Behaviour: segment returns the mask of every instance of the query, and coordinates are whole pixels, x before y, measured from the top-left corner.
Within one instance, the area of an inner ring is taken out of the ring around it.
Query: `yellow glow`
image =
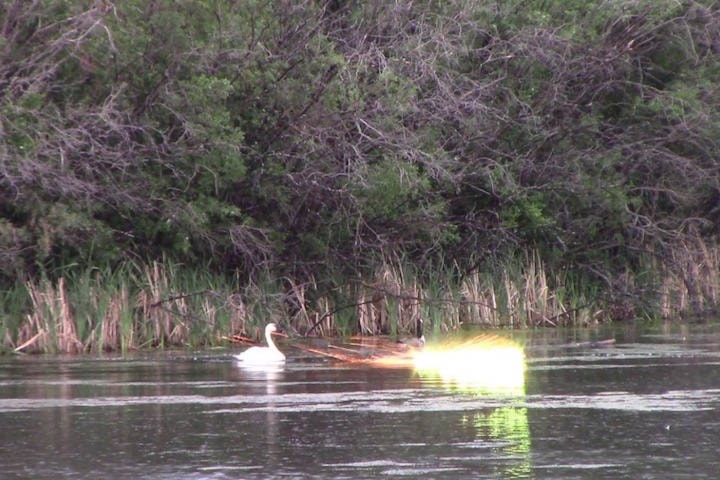
[[[531,454],[531,436],[526,408],[509,406],[488,411],[480,412],[464,417],[462,421],[471,423],[477,428],[477,437],[482,440],[493,439],[501,441],[501,450],[514,460],[500,468],[503,473],[502,478],[528,478],[532,471]]]
[[[501,392],[515,394],[524,394],[524,384],[525,360],[522,348],[508,341],[503,345],[463,344],[457,346],[447,345],[435,348],[428,346],[423,350],[415,353],[413,357],[415,370],[423,377],[436,377],[440,379],[446,384],[457,388],[483,392]]]

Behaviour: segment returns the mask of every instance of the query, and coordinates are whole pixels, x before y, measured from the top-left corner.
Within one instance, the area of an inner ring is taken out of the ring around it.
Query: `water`
[[[513,479],[720,479],[720,328],[675,328],[662,332],[640,332],[630,329],[589,333],[618,339],[614,345],[601,348],[576,343],[577,331],[538,331],[523,339],[528,363],[522,389],[475,388],[402,369],[339,366],[291,353],[286,367],[273,371],[244,370],[225,352],[147,354],[129,358],[45,357],[0,358],[0,478],[227,479],[291,478],[360,479],[372,478]]]

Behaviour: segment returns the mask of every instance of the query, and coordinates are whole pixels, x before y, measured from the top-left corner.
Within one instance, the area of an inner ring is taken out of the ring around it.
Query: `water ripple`
[[[419,411],[459,411],[508,406],[536,409],[587,409],[641,411],[672,411],[677,412],[711,410],[720,407],[720,389],[690,390],[678,390],[661,393],[641,394],[615,391],[601,392],[591,395],[531,395],[515,398],[484,396],[435,392],[421,389],[398,389],[392,390],[331,393],[302,393],[292,394],[211,396],[199,395],[113,396],[78,398],[0,398],[0,413],[13,411],[76,407],[117,407],[135,405],[207,405],[209,414],[262,411],[288,412],[327,411],[358,411],[382,413],[398,413]]]

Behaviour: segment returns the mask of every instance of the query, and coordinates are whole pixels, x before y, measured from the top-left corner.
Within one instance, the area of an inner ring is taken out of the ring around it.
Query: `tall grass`
[[[414,332],[417,319],[422,318],[426,326],[442,332],[458,329],[463,325],[479,325],[493,328],[574,325],[587,325],[609,320],[609,316],[577,288],[577,280],[567,273],[548,275],[537,255],[524,259],[521,265],[505,266],[500,274],[475,272],[462,276],[457,268],[429,275],[421,275],[410,265],[404,265],[396,261],[381,263],[372,276],[347,284],[332,296],[324,296],[315,304],[316,310],[308,314],[310,325],[318,322],[317,332],[350,327],[352,331],[369,335],[410,333]],[[352,308],[341,308],[347,304]]]
[[[710,314],[716,315],[720,298],[720,248],[709,246],[700,240],[695,240],[691,245],[682,244],[673,250],[669,260],[661,263],[654,259],[652,271],[656,275],[649,275],[652,282],[660,285],[659,292],[649,297],[655,300],[656,304],[650,307],[660,311],[661,316],[668,318],[676,316],[698,317]]]
[[[323,288],[312,279],[304,284],[287,278],[277,279],[268,274],[252,282],[188,269],[164,260],[146,265],[126,264],[116,269],[94,269],[84,272],[69,272],[53,281],[18,282],[13,288],[0,292],[0,343],[3,351],[68,353],[122,351],[145,348],[190,347],[226,344],[236,334],[260,338],[265,322],[275,321],[300,335],[413,334],[419,318],[424,320],[425,331],[447,332],[469,324],[495,328],[516,328],[546,326],[582,326],[637,316],[675,317],[715,312],[720,298],[720,249],[700,245],[681,245],[664,264],[649,257],[644,275],[620,275],[611,296],[600,285],[568,271],[550,272],[538,255],[529,255],[515,262],[462,275],[458,266],[432,272],[421,272],[397,259],[381,261],[369,274],[349,281],[343,277],[324,279]]]
[[[25,352],[75,353],[84,352],[124,351],[148,347],[195,346],[219,344],[230,334],[243,330],[247,322],[245,302],[235,292],[237,288],[223,277],[212,277],[184,270],[168,262],[155,262],[147,266],[128,264],[114,271],[94,269],[90,271],[60,277],[57,282],[42,280],[36,283],[29,282],[12,290],[15,297],[25,297],[25,301],[15,301],[13,308],[2,312],[4,335],[2,339],[4,348]],[[9,320],[23,316],[22,320]]]

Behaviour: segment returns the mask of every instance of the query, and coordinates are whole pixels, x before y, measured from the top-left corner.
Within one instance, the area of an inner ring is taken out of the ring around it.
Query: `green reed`
[[[274,277],[268,272],[252,281],[191,269],[165,260],[146,263],[126,263],[115,269],[68,270],[54,280],[19,281],[0,293],[0,351],[64,353],[126,351],[147,348],[197,347],[227,345],[236,333],[260,339],[264,325],[271,320],[300,335],[412,334],[421,318],[428,334],[453,331],[469,325],[493,328],[517,328],[547,326],[587,326],[621,318],[654,318],[701,313],[716,308],[720,294],[720,264],[718,251],[702,246],[686,251],[678,250],[669,266],[648,261],[642,275],[615,278],[620,287],[609,292],[601,283],[569,270],[552,271],[534,254],[466,273],[457,266],[445,266],[432,271],[422,271],[398,258],[383,259],[365,275],[349,279],[341,274],[326,276],[321,283],[312,278],[304,282]]]

